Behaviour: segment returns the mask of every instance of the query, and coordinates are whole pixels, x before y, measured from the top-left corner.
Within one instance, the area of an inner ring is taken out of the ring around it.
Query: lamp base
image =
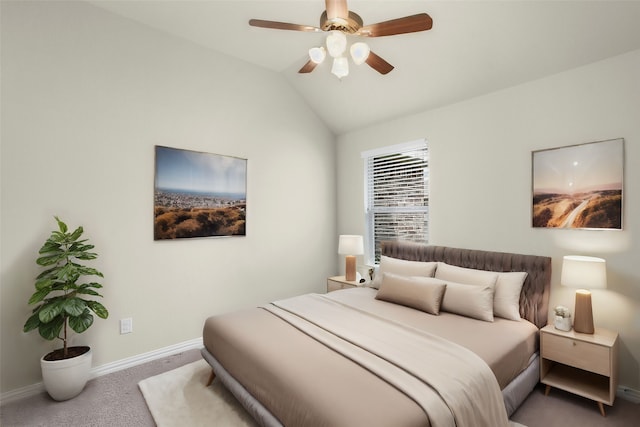
[[[345,257],[346,268],[345,269],[345,280],[348,281],[355,281],[356,279],[356,256],[350,255],[349,255]]]
[[[592,308],[591,297],[591,292],[584,290],[576,290],[575,308],[574,329],[578,333],[593,334],[594,332],[594,328]]]

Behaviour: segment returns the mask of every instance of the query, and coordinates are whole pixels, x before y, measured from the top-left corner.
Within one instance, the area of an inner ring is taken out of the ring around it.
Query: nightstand
[[[335,276],[327,278],[327,292],[330,292],[342,289],[353,288],[364,285],[355,281],[349,281],[345,280],[345,276]]]
[[[610,406],[614,403],[617,385],[618,333],[601,328],[596,328],[594,334],[585,334],[572,331],[566,332],[555,329],[553,325],[548,325],[541,330],[540,339],[540,381],[546,385],[545,396],[549,393],[551,386],[588,398],[597,402],[601,415],[605,417],[604,403]]]

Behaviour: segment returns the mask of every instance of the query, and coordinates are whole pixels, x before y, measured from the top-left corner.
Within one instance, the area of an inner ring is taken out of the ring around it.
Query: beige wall
[[[440,109],[425,112],[343,135],[338,138],[338,232],[363,233],[363,163],[359,154],[365,150],[425,138],[429,141],[431,161],[431,192],[430,239],[433,244],[545,255],[553,257],[553,272],[551,307],[562,303],[573,309],[573,290],[558,286],[562,255],[581,254],[605,257],[608,268],[608,289],[593,291],[594,315],[596,326],[606,327],[620,332],[620,383],[640,390],[640,204],[640,79],[640,50],[625,55]],[[531,151],[620,137],[625,138],[626,160],[624,198],[624,231],[590,231],[534,229],[530,228],[531,188]]]
[[[31,311],[27,304],[39,268],[35,263],[38,249],[55,226],[53,215],[58,215],[72,226],[83,225],[100,256],[95,266],[105,273],[104,302],[111,314],[107,320],[97,319],[91,330],[73,339],[74,344],[90,343],[94,349],[94,367],[198,338],[207,315],[325,288],[327,277],[336,273],[335,176],[335,138],[278,74],[263,70],[151,30],[87,4],[63,2],[2,2],[1,261],[0,306],[1,332],[1,389],[2,393],[40,382],[39,357],[59,344],[42,340],[36,332],[22,334],[22,326]],[[155,144],[248,158],[248,220],[246,237],[153,242],[153,210],[154,148]],[[119,336],[119,318],[133,317],[134,333]]]

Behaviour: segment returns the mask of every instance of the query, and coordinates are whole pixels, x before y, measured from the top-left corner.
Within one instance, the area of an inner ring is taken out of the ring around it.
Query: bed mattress
[[[395,425],[412,426],[429,426],[430,422],[421,407],[404,393],[356,362],[348,359],[264,309],[256,308],[243,311],[210,317],[205,323],[203,337],[205,348],[238,382],[284,425],[329,426],[352,425],[383,426]],[[479,356],[491,368],[501,389],[527,367],[537,347],[538,328],[526,320],[514,321],[496,318],[494,322],[485,322],[444,312],[436,316],[399,305],[375,299],[376,290],[367,288],[356,288],[327,294],[328,298],[424,332],[437,335],[467,348]]]

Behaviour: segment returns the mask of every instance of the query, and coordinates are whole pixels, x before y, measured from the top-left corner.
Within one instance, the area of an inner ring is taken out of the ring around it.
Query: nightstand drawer
[[[335,276],[327,279],[327,292],[332,292],[337,290],[353,288],[358,287],[363,285],[354,281],[346,281],[344,276]]]
[[[542,357],[551,360],[581,369],[607,376],[611,376],[610,348],[597,344],[581,341],[576,339],[553,335],[548,333],[541,333],[541,341]]]

